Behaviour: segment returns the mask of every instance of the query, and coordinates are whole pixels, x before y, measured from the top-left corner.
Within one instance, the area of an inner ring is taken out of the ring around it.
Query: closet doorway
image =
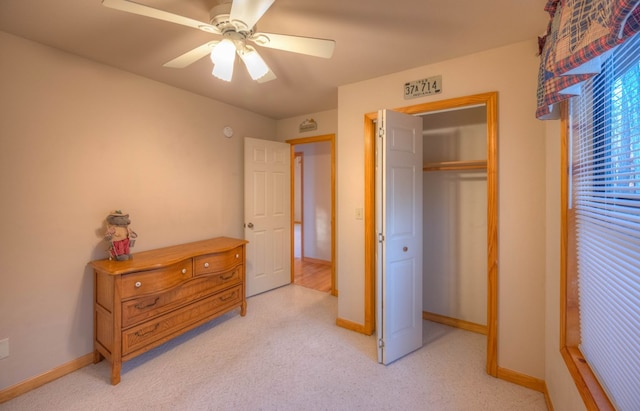
[[[291,207],[292,225],[292,268],[291,282],[302,286],[337,295],[335,275],[335,134],[321,136],[287,140],[291,147],[291,181],[292,203]]]
[[[497,217],[497,94],[495,92],[393,109],[396,111],[423,117],[426,123],[431,115],[457,110],[469,110],[477,115],[479,107],[486,120],[482,127],[487,131],[481,148],[482,154],[486,154],[485,158],[468,158],[452,157],[450,162],[444,155],[454,146],[443,144],[438,138],[432,139],[428,145],[430,131],[426,131],[425,146],[430,145],[436,158],[430,158],[425,154],[424,172],[431,174],[427,183],[434,187],[443,186],[442,182],[435,181],[435,173],[452,172],[447,179],[452,180],[461,179],[455,173],[467,172],[476,177],[479,172],[487,183],[482,187],[486,194],[486,221],[484,218],[486,240],[483,258],[486,258],[486,279],[482,282],[486,289],[486,326],[482,325],[476,331],[487,335],[486,372],[494,377],[498,375],[497,358]],[[375,330],[375,315],[376,299],[375,280],[376,244],[375,219],[366,217],[375,216],[375,154],[377,113],[365,114],[365,317],[364,332],[371,335]],[[424,318],[439,321],[452,319],[442,316],[435,318],[423,309]],[[459,321],[453,325],[469,329],[465,321]],[[425,306],[433,302],[428,301]]]

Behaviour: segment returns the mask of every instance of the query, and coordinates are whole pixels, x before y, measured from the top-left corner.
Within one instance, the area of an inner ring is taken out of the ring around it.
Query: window
[[[565,243],[566,256],[565,289],[562,348],[564,356],[589,408],[632,410],[640,410],[640,36],[636,35],[603,60],[601,72],[583,85],[581,95],[571,99],[569,109],[565,116],[567,122],[568,176],[564,184],[566,194]]]

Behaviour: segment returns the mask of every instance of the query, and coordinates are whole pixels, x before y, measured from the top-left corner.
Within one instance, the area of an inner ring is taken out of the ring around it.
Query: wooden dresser
[[[111,384],[119,384],[122,362],[129,360],[183,333],[238,307],[242,316],[246,315],[245,278],[245,240],[220,237],[212,239],[136,253],[128,261],[98,260],[90,263],[94,271],[94,364],[105,358],[111,362]]]

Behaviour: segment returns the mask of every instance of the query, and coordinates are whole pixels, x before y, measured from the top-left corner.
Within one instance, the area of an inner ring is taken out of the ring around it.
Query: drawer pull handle
[[[208,268],[209,267],[209,263],[207,262],[205,262],[204,265],[205,268]]]
[[[138,282],[135,283],[135,287],[137,288],[141,287],[142,283],[138,281]]]
[[[155,305],[156,305],[159,300],[160,297],[156,297],[154,301],[151,303],[144,305],[146,304],[140,303],[135,305],[135,308],[139,309],[143,309],[151,307]]]
[[[158,328],[160,324],[158,322],[152,329],[146,332],[142,332],[142,330],[136,332],[135,335],[139,337],[142,337],[150,334],[156,331]]]
[[[218,277],[222,280],[226,280],[225,281],[230,279],[234,277],[235,272],[232,272],[227,275],[221,275]]]
[[[182,274],[186,274],[187,273],[187,269],[185,268],[184,268],[181,270]]]
[[[235,254],[235,258],[238,259],[240,257],[239,254]]]
[[[236,297],[236,293],[234,290],[234,292],[226,296],[220,297],[220,301],[227,301]]]

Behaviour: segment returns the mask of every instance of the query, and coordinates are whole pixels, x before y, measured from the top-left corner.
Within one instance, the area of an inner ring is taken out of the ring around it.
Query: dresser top
[[[95,270],[108,274],[115,275],[120,275],[139,271],[143,271],[165,267],[179,262],[185,259],[212,253],[224,252],[245,244],[249,241],[226,237],[218,237],[212,239],[204,240],[183,244],[134,253],[129,260],[121,261],[106,259],[92,261],[90,264]]]

